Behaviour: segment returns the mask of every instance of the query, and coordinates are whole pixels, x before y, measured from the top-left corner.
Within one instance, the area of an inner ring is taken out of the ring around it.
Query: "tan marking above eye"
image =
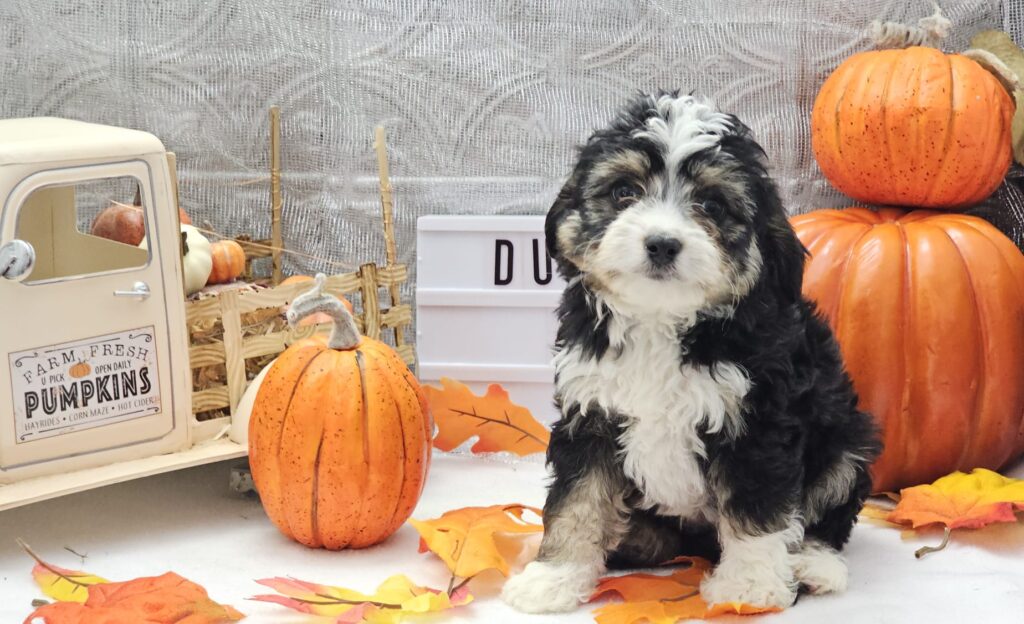
[[[593,168],[591,178],[595,183],[612,178],[627,176],[643,179],[650,174],[650,158],[642,152],[631,150],[624,150],[615,153],[596,163]]]

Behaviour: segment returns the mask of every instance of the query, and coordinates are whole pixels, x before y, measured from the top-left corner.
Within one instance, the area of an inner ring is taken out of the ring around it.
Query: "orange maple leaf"
[[[172,572],[155,577],[145,577],[123,582],[95,584],[88,587],[88,597],[84,603],[72,602],[57,602],[40,607],[27,617],[23,624],[225,624],[241,620],[245,616],[231,607],[219,604],[210,599],[205,589]]]
[[[540,516],[541,509],[516,504],[485,507],[470,507],[448,511],[438,518],[430,520],[409,520],[420,534],[420,552],[432,551],[445,562],[455,577],[470,578],[487,569],[497,569],[506,577],[509,573],[509,553],[501,549],[496,539],[500,534],[526,534],[543,532],[543,526],[523,520],[523,513],[528,510]]]
[[[1024,509],[1024,480],[1012,479],[989,470],[979,468],[968,474],[958,471],[939,479],[932,483],[903,489],[899,503],[888,515],[887,519],[891,522],[911,525],[914,529],[931,524],[940,524],[946,526],[943,541],[938,547],[924,547],[915,553],[918,558],[929,552],[940,550],[948,543],[951,529],[977,529],[993,523],[1006,522],[1016,522],[1014,511]]]
[[[478,436],[478,440],[470,449],[475,453],[506,451],[522,456],[546,451],[550,436],[549,430],[532,416],[529,410],[511,402],[507,391],[497,384],[491,384],[484,396],[476,396],[465,384],[446,378],[441,378],[442,389],[427,386],[425,390],[438,430],[433,446],[443,451],[450,451],[474,436]]]
[[[671,563],[684,563],[685,567],[678,569],[667,575],[638,573],[602,578],[590,601],[609,594],[619,594],[625,602],[605,605],[594,611],[597,624],[633,624],[639,622],[649,622],[653,624],[671,624],[684,619],[705,619],[724,614],[752,614],[778,611],[779,609],[766,609],[735,603],[708,605],[700,595],[699,587],[704,574],[711,569],[711,563],[700,558],[679,557]]]

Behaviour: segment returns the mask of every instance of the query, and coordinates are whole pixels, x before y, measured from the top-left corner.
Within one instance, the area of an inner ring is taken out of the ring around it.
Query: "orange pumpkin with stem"
[[[816,303],[834,330],[863,409],[873,414],[882,425],[885,450],[873,468],[876,492],[929,482],[953,471],[982,467],[997,470],[1024,451],[1024,257],[1011,241],[987,222],[972,216],[929,211],[847,209],[821,210],[792,217],[793,228],[812,255],[805,268],[804,293]]]
[[[329,338],[319,334],[292,344],[270,367],[255,398],[249,426],[250,465],[255,486],[269,518],[284,534],[308,546],[334,549],[367,547],[386,539],[408,519],[420,498],[429,467],[433,426],[424,392],[396,351],[382,342],[359,335],[353,317],[337,299],[324,293],[325,275],[318,274],[315,289],[296,298],[286,316],[293,327],[305,316],[319,312],[330,314],[335,325]]]
[[[866,51],[848,58],[827,78],[816,98],[811,116],[813,150],[821,171],[834,186],[853,199],[873,204],[949,209],[971,205],[989,197],[1001,183],[1011,163],[1011,121],[1016,105],[998,79],[974,60],[962,55],[944,53],[931,47],[913,46],[903,49]]]

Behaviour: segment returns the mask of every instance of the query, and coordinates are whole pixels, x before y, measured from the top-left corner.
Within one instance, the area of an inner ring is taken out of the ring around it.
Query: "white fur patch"
[[[509,579],[504,585],[501,596],[504,601],[517,610],[527,613],[550,613],[571,611],[577,608],[580,603],[587,601],[595,588],[597,579],[602,570],[599,566],[573,562],[543,562],[535,561],[528,564],[521,573]]]
[[[663,512],[697,520],[708,520],[707,487],[697,461],[706,453],[697,431],[704,424],[709,431],[736,434],[741,430],[740,412],[743,398],[749,389],[749,379],[740,367],[728,364],[718,366],[713,377],[707,368],[681,364],[676,324],[647,319],[635,320],[614,316],[610,322],[611,347],[601,360],[582,356],[578,349],[568,348],[555,357],[559,391],[564,404],[578,403],[583,411],[595,407],[617,412],[628,418],[620,439],[623,449],[624,473],[643,491],[645,507],[658,506]]]
[[[719,524],[719,539],[722,545],[722,557],[712,574],[703,580],[700,593],[709,604],[718,604],[734,602],[748,604],[753,606],[786,608],[792,605],[796,597],[797,584],[794,574],[795,557],[789,550],[799,544],[803,536],[802,526],[795,522],[786,530],[775,533],[754,536],[737,533],[726,521]]]
[[[840,554],[828,546],[813,540],[808,540],[803,545],[801,551],[794,556],[794,572],[798,581],[807,586],[812,594],[838,593],[845,590],[848,582],[848,572],[846,564]]]
[[[659,98],[656,105],[659,115],[648,118],[645,129],[635,131],[634,136],[641,136],[662,144],[666,154],[666,164],[671,175],[685,159],[700,151],[717,145],[722,135],[726,134],[731,128],[729,117],[719,111],[707,100],[691,96],[673,97],[666,95]]]

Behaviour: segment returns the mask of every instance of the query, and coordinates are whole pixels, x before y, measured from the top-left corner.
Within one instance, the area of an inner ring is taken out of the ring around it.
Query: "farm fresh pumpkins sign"
[[[442,377],[458,379],[480,394],[491,382],[503,385],[514,403],[527,407],[539,421],[550,423],[557,417],[553,404],[552,348],[557,327],[555,311],[564,285],[545,249],[544,216],[428,216],[418,219],[417,276],[417,347],[420,380],[431,385],[438,385]]]
[[[47,346],[9,354],[13,391],[16,440],[19,444],[154,414],[160,412],[160,400],[153,327],[148,327],[66,343]]]

